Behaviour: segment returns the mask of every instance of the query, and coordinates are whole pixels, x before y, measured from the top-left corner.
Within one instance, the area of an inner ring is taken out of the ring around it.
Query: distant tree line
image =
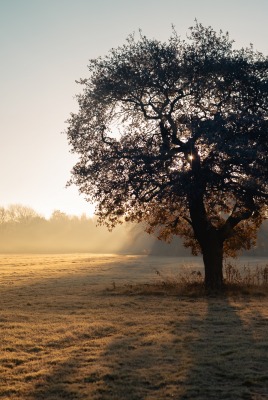
[[[170,243],[161,242],[156,238],[143,232],[143,227],[137,224],[125,223],[110,232],[103,226],[97,226],[97,222],[95,218],[91,218],[84,214],[77,216],[69,215],[59,210],[55,210],[52,214],[50,218],[46,219],[31,208],[18,204],[7,207],[0,207],[0,253],[58,253],[84,252],[103,253],[121,253],[148,254],[168,256],[185,256],[190,255],[190,251],[185,248],[179,238],[176,238]],[[261,227],[259,234],[256,248],[244,254],[251,255],[268,255],[268,225],[267,221]]]
[[[50,218],[46,219],[31,208],[18,204],[7,207],[0,207],[0,252],[3,253],[43,253],[89,252],[98,253],[124,252],[145,253],[149,253],[153,241],[148,234],[137,235],[136,227],[132,224],[120,226],[112,233],[108,231],[105,227],[97,226],[96,219],[88,217],[86,214],[79,216],[68,215],[60,210],[55,210],[52,214]]]

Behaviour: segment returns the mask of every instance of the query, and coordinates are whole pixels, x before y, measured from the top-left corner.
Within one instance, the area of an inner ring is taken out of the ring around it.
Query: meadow
[[[109,400],[212,399],[237,399],[259,400],[268,398],[268,297],[264,290],[231,292],[223,296],[207,295],[196,292],[186,293],[179,291],[177,283],[178,259],[140,256],[76,254],[22,255],[1,255],[0,268],[0,399],[25,400],[56,400],[60,399]],[[199,259],[187,259],[179,264],[186,276],[194,276],[199,279],[202,266]]]

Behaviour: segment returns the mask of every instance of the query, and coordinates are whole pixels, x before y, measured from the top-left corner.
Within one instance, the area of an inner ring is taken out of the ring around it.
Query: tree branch
[[[253,216],[254,212],[253,210],[246,210],[238,214],[234,215],[234,212],[237,207],[237,204],[235,204],[234,208],[231,215],[228,218],[223,226],[220,230],[220,234],[223,241],[227,239],[233,235],[233,230],[241,221],[246,220]]]

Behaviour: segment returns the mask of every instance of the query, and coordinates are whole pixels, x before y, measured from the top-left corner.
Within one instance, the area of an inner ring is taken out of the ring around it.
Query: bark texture
[[[205,270],[205,285],[206,289],[218,290],[222,289],[223,285],[223,244],[219,238],[216,232],[214,232],[214,235],[209,233],[206,238],[205,243],[202,248],[203,258]]]

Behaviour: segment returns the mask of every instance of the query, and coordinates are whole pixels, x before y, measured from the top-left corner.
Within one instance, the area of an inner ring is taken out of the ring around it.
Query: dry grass
[[[17,256],[2,256],[0,268],[0,328],[1,332],[0,353],[0,399],[25,400],[56,400],[60,399],[109,400],[212,399],[268,399],[268,297],[228,295],[224,297],[182,296],[172,287],[172,273],[165,284],[160,284],[164,277],[155,273],[145,258],[132,257],[69,255],[39,256]],[[192,278],[201,280],[199,274],[192,274]],[[145,271],[142,265],[149,267]]]
[[[224,288],[223,293],[209,292],[205,290],[204,283],[204,277],[200,270],[188,269],[185,265],[181,272],[176,274],[172,273],[164,273],[155,268],[155,272],[158,278],[158,279],[153,282],[133,285],[129,284],[122,288],[123,293],[138,293],[158,295],[161,294],[171,294],[190,297],[197,297],[211,295],[240,295],[263,296],[268,296],[268,264],[263,266],[257,264],[253,267],[251,267],[244,265],[242,267],[229,262],[225,264],[224,271]]]

